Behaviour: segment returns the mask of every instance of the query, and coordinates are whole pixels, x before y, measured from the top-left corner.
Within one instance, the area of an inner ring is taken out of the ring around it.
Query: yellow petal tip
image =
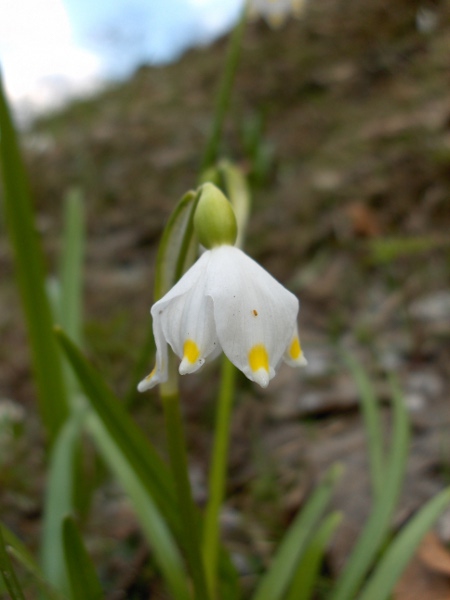
[[[155,386],[158,383],[159,379],[155,378],[156,370],[156,366],[155,366],[149,375],[148,375],[138,384],[137,388],[139,392],[143,392],[148,390]]]

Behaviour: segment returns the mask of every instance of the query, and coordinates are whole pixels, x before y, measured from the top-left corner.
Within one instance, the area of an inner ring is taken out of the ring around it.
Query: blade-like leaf
[[[78,349],[61,330],[57,329],[56,334],[65,354],[76,374],[80,384],[92,408],[126,458],[144,487],[155,501],[165,518],[175,529],[179,528],[179,517],[175,506],[173,480],[169,470],[156,451],[130,417],[124,408],[97,372],[92,368]]]
[[[88,419],[89,430],[103,457],[115,475],[130,498],[132,502],[140,524],[152,548],[155,558],[168,585],[174,597],[178,600],[190,600],[190,594],[181,556],[164,519],[128,458],[96,415],[91,414]]]
[[[84,411],[76,411],[65,423],[56,440],[51,453],[45,499],[42,535],[41,558],[43,572],[47,580],[58,589],[64,592],[68,590],[67,574],[65,568],[62,541],[62,526],[63,518],[67,515],[73,513],[74,475],[76,453],[79,447],[81,431],[84,419]]]
[[[15,269],[29,334],[33,364],[37,387],[40,413],[51,443],[68,415],[67,401],[59,352],[53,336],[51,313],[45,290],[44,263],[41,247],[38,242],[32,207],[24,169],[16,136],[3,90],[0,76],[0,156],[7,224],[15,259]]]
[[[195,259],[195,243],[193,233],[193,216],[198,198],[196,192],[190,191],[184,195],[172,213],[166,225],[159,245],[156,263],[154,294],[155,301],[160,299],[176,282]]]
[[[296,518],[282,541],[278,550],[267,573],[262,578],[253,597],[253,600],[280,600],[286,592],[291,582],[297,567],[307,547],[310,537],[321,517],[330,499],[335,484],[342,471],[341,466],[337,465],[329,471],[324,480],[316,489]]]
[[[63,534],[64,558],[68,575],[70,594],[71,600],[100,600],[104,595],[93,564],[84,546],[83,541],[72,517],[68,516],[64,519],[62,528]]]
[[[445,509],[450,503],[450,488],[447,488],[430,500],[404,527],[391,543],[369,580],[358,597],[358,600],[387,600],[390,596],[392,589],[411,559],[422,538]]]
[[[11,600],[25,600],[23,592],[18,580],[7,552],[5,542],[3,536],[2,527],[0,527],[0,574],[9,593]]]
[[[49,583],[45,581],[42,572],[32,556],[24,545],[8,528],[1,524],[0,525],[4,540],[8,547],[8,553],[13,556],[16,560],[21,565],[37,584],[41,591],[43,598],[47,600],[66,600],[68,599],[51,587]]]
[[[61,292],[60,301],[60,307],[61,325],[71,339],[81,346],[82,314],[82,290],[84,247],[84,210],[81,192],[77,189],[71,189],[65,199],[65,209],[64,230],[60,271]]]
[[[383,471],[383,442],[382,429],[374,389],[369,379],[362,366],[353,356],[347,355],[346,360],[354,378],[360,393],[362,411],[368,440],[368,449],[370,468],[370,472],[372,483],[372,494],[375,499],[383,493]]]
[[[342,520],[342,514],[338,512],[333,512],[325,518],[311,539],[289,587],[289,591],[284,600],[308,600],[312,597],[317,578],[325,552],[327,546],[336,529]]]
[[[377,498],[370,516],[352,552],[331,596],[331,600],[347,600],[354,596],[371,566],[377,554],[385,542],[389,532],[391,521],[400,493],[405,473],[409,436],[409,425],[405,407],[400,392],[393,386],[393,421],[391,450],[388,462],[384,484],[384,493]]]

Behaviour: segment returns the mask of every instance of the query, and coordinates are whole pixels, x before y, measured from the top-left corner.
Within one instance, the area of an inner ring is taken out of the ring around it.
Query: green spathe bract
[[[237,224],[235,215],[231,205],[220,189],[211,183],[205,183],[201,188],[201,195],[194,216],[194,227],[200,242],[205,248],[209,249],[225,244],[230,245],[234,245],[237,235]]]

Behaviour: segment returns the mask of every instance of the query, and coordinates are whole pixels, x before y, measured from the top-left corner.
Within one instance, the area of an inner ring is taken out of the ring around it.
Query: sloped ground
[[[266,562],[276,539],[308,491],[328,465],[339,459],[347,468],[335,502],[347,515],[330,554],[330,572],[338,571],[370,507],[363,430],[358,411],[358,393],[341,359],[351,349],[365,365],[383,402],[389,398],[385,370],[394,369],[404,389],[414,431],[406,491],[395,522],[399,525],[448,480],[449,433],[450,241],[450,2],[436,2],[426,7],[437,22],[427,34],[417,29],[418,2],[377,0],[312,3],[302,22],[292,21],[276,32],[259,23],[248,27],[222,151],[248,171],[254,183],[254,205],[247,250],[302,299],[301,332],[309,367],[298,374],[285,367],[264,393],[240,380],[235,416],[228,505],[224,516],[225,534],[251,584],[255,556]],[[177,63],[163,68],[142,67],[129,82],[111,87],[97,98],[69,106],[66,111],[40,122],[23,138],[42,239],[48,251],[50,269],[55,268],[61,224],[61,198],[70,185],[81,186],[86,196],[88,227],[86,279],[86,333],[90,355],[121,395],[127,391],[148,318],[155,252],[165,219],[179,197],[196,184],[200,157],[210,125],[214,94],[227,47],[224,39],[211,48],[192,51]],[[41,507],[42,449],[29,454],[29,444],[41,449],[35,418],[31,417],[1,476],[0,506],[18,532],[33,539]],[[30,380],[23,327],[12,280],[13,269],[7,242],[1,237],[0,260],[4,275],[1,291],[0,395],[14,399],[34,415],[33,388]],[[97,495],[92,527],[107,530],[109,543],[96,541],[98,554],[113,554],[120,539],[122,554],[109,562],[111,589],[132,588],[138,578],[123,550],[140,542],[132,516],[120,493],[110,486]],[[193,472],[202,501],[215,393],[200,375],[183,380]],[[158,404],[154,394],[135,399],[136,413],[153,438],[157,438]],[[144,547],[137,555],[137,573],[147,554]],[[217,366],[204,375],[214,386]],[[438,532],[449,540],[448,527],[441,525]],[[120,525],[110,532],[111,514]],[[388,432],[389,410],[384,414]]]

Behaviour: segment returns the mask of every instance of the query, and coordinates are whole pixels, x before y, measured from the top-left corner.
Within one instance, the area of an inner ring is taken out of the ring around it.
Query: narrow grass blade
[[[289,587],[289,591],[284,600],[310,600],[314,593],[314,589],[327,546],[336,529],[342,520],[342,514],[338,512],[333,512],[325,518],[311,539]]]
[[[71,600],[101,600],[103,597],[103,592],[93,564],[85,548],[80,534],[72,517],[69,516],[64,519],[62,527],[63,533],[63,538],[64,556],[69,583],[70,595]]]
[[[315,490],[292,524],[284,538],[276,554],[268,571],[262,578],[252,599],[257,600],[281,600],[288,589],[299,563],[304,555],[312,533],[323,514],[330,499],[335,484],[341,473],[341,467],[337,465],[329,471],[324,480]]]
[[[373,498],[377,499],[383,491],[383,475],[384,471],[383,458],[383,439],[381,423],[374,389],[369,379],[362,366],[354,357],[347,355],[346,362],[349,367],[357,385],[360,394],[362,411],[368,440],[368,450]]]
[[[59,277],[61,284],[60,309],[61,325],[68,335],[78,345],[82,344],[81,334],[82,328],[82,297],[83,287],[82,283],[85,236],[84,219],[84,209],[82,196],[79,189],[71,189],[65,197],[65,213],[62,252]]]
[[[57,589],[67,593],[68,587],[67,574],[65,569],[62,539],[62,526],[63,518],[67,515],[73,513],[75,460],[80,441],[80,436],[84,418],[84,414],[80,411],[74,413],[63,426],[56,440],[51,452],[45,501],[42,534],[41,559],[42,567],[45,578]]]
[[[47,600],[67,600],[61,594],[51,587],[49,583],[45,581],[41,570],[28,550],[22,542],[5,526],[0,523],[0,528],[2,532],[4,541],[8,548],[9,555],[13,556],[16,560],[34,580],[41,591],[43,597]]]
[[[76,375],[89,403],[96,414],[133,469],[142,484],[155,501],[167,521],[177,530],[180,525],[176,506],[172,476],[167,466],[130,417],[123,406],[115,396],[98,373],[92,368],[78,349],[61,330],[57,328],[56,335]]]
[[[25,600],[23,592],[16,575],[7,551],[2,531],[2,527],[0,527],[0,572],[6,588],[10,595],[11,600]]]
[[[242,596],[240,577],[228,551],[221,545],[218,566],[219,573],[218,578],[219,582],[218,587],[220,591],[220,596],[221,600],[240,600]]]
[[[402,529],[391,543],[359,596],[357,600],[388,600],[393,588],[414,554],[421,540],[437,519],[450,503],[450,488],[446,488],[429,501]]]
[[[381,548],[385,542],[388,535],[392,517],[399,497],[405,473],[409,436],[409,427],[408,420],[402,397],[398,390],[393,388],[393,423],[391,449],[384,484],[384,492],[376,501],[370,516],[352,552],[331,596],[330,600],[346,600],[353,598]]]
[[[88,416],[88,429],[108,466],[115,475],[130,498],[132,502],[140,524],[153,550],[155,559],[174,598],[178,600],[191,600],[182,559],[174,540],[162,515],[135,470],[128,457],[101,421],[94,413]]]
[[[59,352],[53,336],[51,313],[45,290],[44,263],[41,247],[38,242],[31,201],[16,136],[3,90],[0,77],[0,156],[7,224],[15,259],[15,269],[28,330],[33,364],[37,387],[40,414],[51,443],[54,440],[68,413],[67,401]]]

